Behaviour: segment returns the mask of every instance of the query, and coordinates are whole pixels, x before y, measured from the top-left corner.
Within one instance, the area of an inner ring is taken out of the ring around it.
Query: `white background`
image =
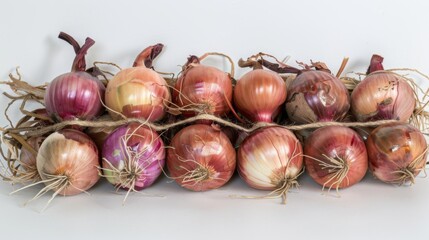
[[[298,61],[320,60],[326,62],[335,73],[344,55],[351,58],[346,71],[364,71],[372,54],[377,53],[385,56],[385,67],[412,67],[429,74],[429,46],[428,15],[429,3],[425,1],[319,1],[315,0],[297,1],[222,0],[218,1],[132,1],[126,0],[82,1],[42,1],[2,0],[0,4],[0,79],[6,80],[9,73],[20,65],[24,80],[33,83],[44,83],[69,70],[73,59],[73,49],[57,37],[60,30],[75,36],[80,43],[89,35],[97,42],[88,55],[88,63],[98,60],[114,62],[123,67],[130,66],[136,55],[146,46],[160,42],[167,46],[155,63],[158,70],[177,73],[189,54],[200,55],[209,51],[217,51],[229,54],[235,60],[263,51],[282,58],[289,55]],[[306,176],[300,178],[301,188],[289,193],[287,206],[280,205],[280,200],[255,200],[229,199],[229,194],[261,195],[266,193],[250,189],[236,176],[233,181],[221,189],[202,193],[190,192],[163,178],[145,192],[149,194],[163,194],[163,198],[132,194],[125,206],[121,206],[123,195],[114,194],[112,186],[103,181],[90,191],[91,196],[58,197],[43,214],[38,212],[46,202],[48,196],[23,208],[23,203],[37,193],[37,188],[10,196],[13,186],[0,182],[0,239],[27,239],[37,237],[48,239],[130,238],[159,239],[298,239],[310,237],[320,239],[427,239],[429,204],[429,178],[417,178],[417,184],[411,187],[397,187],[381,183],[368,175],[361,183],[340,192],[341,198],[321,195],[320,187]],[[211,63],[228,70],[227,62],[215,58]],[[5,107],[6,98],[2,96],[0,101],[1,110]],[[1,127],[7,125],[5,118],[0,116]],[[246,70],[237,70],[236,78],[240,77]]]

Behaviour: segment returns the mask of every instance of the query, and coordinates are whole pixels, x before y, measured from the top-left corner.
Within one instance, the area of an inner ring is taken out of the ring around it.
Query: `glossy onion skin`
[[[40,148],[37,157],[37,168],[42,180],[50,179],[48,175],[61,176],[67,176],[71,184],[58,193],[64,195],[75,195],[92,187],[99,179],[98,169],[99,167],[99,160],[98,151],[93,141],[85,134],[79,131],[71,129],[66,129],[58,132],[54,132],[45,139]],[[56,191],[60,189],[52,189]],[[49,185],[49,182],[44,184]]]
[[[272,122],[278,113],[279,112],[279,108],[284,102],[287,96],[286,85],[283,79],[276,73],[268,70],[257,69],[247,73],[239,80],[238,80],[234,89],[234,103],[237,108],[245,117],[254,122]]]
[[[266,190],[275,190],[279,188],[279,184],[287,178],[293,178],[297,177],[301,170],[303,165],[302,150],[302,146],[292,132],[286,129],[278,127],[271,127],[262,129],[253,133],[244,140],[238,150],[238,171],[242,179],[250,186],[257,189]]]
[[[204,191],[218,188],[226,184],[235,171],[236,163],[236,153],[234,148],[226,135],[222,132],[208,125],[202,124],[196,124],[184,128],[177,133],[173,138],[171,144],[172,148],[168,149],[167,167],[171,175],[180,186],[195,191]],[[188,172],[184,169],[195,170],[200,166],[202,166],[210,172],[208,179],[196,182],[195,181],[185,182],[183,176]]]
[[[304,71],[296,77],[288,87],[288,97],[286,101],[286,109],[289,119],[293,122],[301,124],[323,121],[338,121],[345,117],[350,107],[350,97],[348,91],[343,83],[337,78],[331,74],[324,71],[309,70],[311,71]]]
[[[102,103],[102,99],[104,98],[105,88],[99,79],[96,78],[85,72],[77,71],[79,72],[72,72],[63,74],[55,78],[47,87],[44,98],[46,109],[50,117],[56,121],[80,119],[81,120],[91,120],[100,115],[101,115],[104,109]]]
[[[105,99],[107,107],[114,111],[119,112],[128,118],[143,118],[153,122],[159,120],[166,114],[166,105],[171,101],[171,97],[166,80],[153,70],[145,67],[133,67],[131,68],[123,69],[111,80],[109,82],[107,86]],[[113,119],[120,119],[119,115],[109,110],[109,112]]]
[[[395,123],[378,126],[370,135],[366,143],[368,153],[370,170],[371,170],[375,177],[384,182],[389,183],[396,183],[401,184],[405,182],[397,180],[402,176],[397,171],[408,169],[416,177],[425,166],[426,162],[427,152],[422,156],[426,149],[427,144],[423,135],[419,130],[408,124],[404,123]],[[424,158],[417,159],[420,155]]]
[[[351,95],[351,106],[352,112],[358,121],[372,121],[386,119],[395,119],[405,122],[410,118],[414,110],[416,100],[412,89],[408,83],[400,76],[394,73],[378,72],[374,72],[366,77],[363,81],[356,86]]]
[[[162,169],[165,163],[165,149],[163,141],[158,134],[154,131],[137,123],[130,123],[132,124],[121,126],[108,135],[104,143],[102,151],[103,162],[102,163],[104,174],[109,182],[124,189],[129,189],[129,187],[118,181],[118,176],[115,176],[113,172],[107,169],[112,169],[111,165],[122,172],[127,164],[125,163],[133,160],[133,164],[138,164],[142,172],[135,182],[133,189],[139,191],[152,185],[162,172]],[[129,149],[128,155],[124,149]],[[134,157],[138,154],[142,155],[139,157]],[[124,140],[128,137],[128,141]]]
[[[304,147],[304,160],[306,169],[310,176],[319,184],[323,186],[335,188],[343,188],[351,186],[362,180],[366,173],[368,168],[368,158],[366,148],[364,142],[358,133],[349,128],[340,126],[330,126],[326,127],[320,128],[313,132],[306,141]],[[327,159],[323,155],[336,159],[338,157],[346,162],[348,167],[348,171],[346,177],[340,182],[336,183],[337,178],[330,180],[333,176],[332,168],[324,168],[321,163],[309,157],[312,157],[322,161],[329,165],[333,163]]]
[[[216,68],[198,64],[195,66],[189,67],[181,76],[175,84],[175,89],[173,92],[173,102],[180,107],[188,106],[194,104],[204,104],[200,108],[202,112],[211,114],[221,116],[229,112],[230,108],[227,102],[231,103],[233,90],[232,87],[232,80],[228,74]],[[187,117],[197,114],[193,111],[184,111],[183,115]]]

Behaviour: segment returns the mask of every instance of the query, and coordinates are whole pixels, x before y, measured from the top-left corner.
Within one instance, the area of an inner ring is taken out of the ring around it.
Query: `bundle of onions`
[[[282,197],[282,203],[286,204],[286,195],[289,189],[298,185],[297,179],[301,172],[303,164],[302,151],[302,147],[300,143],[292,132],[286,129],[279,127],[270,127],[258,130],[254,132],[243,141],[238,151],[238,171],[243,180],[251,187],[262,190],[272,190],[272,192],[265,197],[271,198],[278,197]]]
[[[392,123],[377,127],[370,135],[366,143],[369,159],[369,167],[375,177],[382,181],[387,183],[402,184],[410,182],[413,183],[416,176],[425,168],[427,153],[428,150],[426,141],[423,135],[419,130],[408,124],[404,123]]]
[[[173,138],[171,142],[171,147],[168,151],[167,162],[167,167],[172,178],[181,186],[193,191],[204,191],[218,188],[224,185],[231,177],[235,171],[236,161],[236,154],[234,148],[225,134],[217,128],[203,124],[196,124],[184,128],[177,133]]]
[[[123,69],[110,80],[107,86],[105,97],[106,102],[109,112],[113,119],[128,118],[143,118],[152,121],[160,120],[165,114],[167,105],[171,100],[169,89],[165,79],[152,69],[152,61],[159,55],[163,47],[162,43],[144,49],[137,57],[132,68]]]
[[[192,55],[188,59],[188,61],[183,68],[183,71],[175,85],[175,89],[173,92],[173,102],[181,110],[183,115],[186,117],[192,116],[199,113],[205,113],[222,116],[228,113],[232,108],[231,102],[233,89],[232,86],[232,76],[214,67],[204,65],[199,62],[210,54],[207,54],[200,58]],[[233,64],[231,59],[232,69],[232,75],[233,73]]]
[[[234,103],[237,108],[245,117],[254,122],[272,122],[279,112],[279,109],[286,99],[287,94],[286,89],[286,85],[284,81],[277,73],[263,69],[261,65],[249,58],[246,62],[241,59],[239,63],[240,67],[253,67],[254,70],[247,73],[237,81],[234,91]]]
[[[163,141],[156,132],[142,125],[135,123],[130,123],[132,124],[121,126],[108,135],[104,143],[102,153],[103,161],[102,163],[104,175],[110,183],[118,188],[128,190],[127,194],[124,200],[125,201],[130,191],[139,191],[152,185],[161,173],[165,162],[165,150]]]
[[[56,121],[80,119],[83,120],[90,120],[102,114],[103,110],[102,100],[104,96],[105,87],[99,79],[86,72],[85,56],[88,50],[95,42],[91,38],[87,38],[84,45],[80,47],[76,40],[64,32],[60,32],[59,38],[64,40],[73,46],[76,54],[72,67],[72,71],[61,75],[57,77],[51,82],[47,86],[44,98],[46,108],[50,117]]]
[[[286,109],[289,119],[294,122],[300,124],[324,121],[338,121],[343,119],[346,115],[350,107],[350,97],[348,91],[345,86],[336,76],[332,75],[330,71],[324,63],[319,62],[313,63],[310,66],[303,64],[304,69],[298,69],[281,63],[276,64],[263,60],[259,61],[266,67],[279,73],[293,73],[297,74],[296,78],[288,85],[288,89],[286,103]]]
[[[98,151],[92,140],[85,134],[79,131],[72,129],[65,129],[51,134],[45,139],[40,147],[37,155],[36,164],[37,170],[39,175],[42,180],[24,187],[15,191],[16,192],[41,183],[46,185],[31,201],[36,199],[48,192],[52,190],[54,193],[46,206],[59,194],[64,196],[69,195],[75,195],[79,193],[84,192],[90,188],[98,181],[99,177],[98,168],[99,168]]]
[[[306,169],[311,177],[319,184],[329,189],[336,188],[336,189],[349,187],[360,181],[366,174],[368,166],[368,159],[365,144],[358,133],[349,128],[340,126],[329,126],[318,129],[312,133],[305,143],[304,148],[304,159]]]
[[[356,86],[351,95],[351,111],[358,121],[370,121],[386,119],[396,119],[405,122],[410,118],[414,110],[416,103],[415,94],[411,87],[403,77],[393,72],[383,71],[383,58],[378,55],[373,55],[368,70],[366,78]]]

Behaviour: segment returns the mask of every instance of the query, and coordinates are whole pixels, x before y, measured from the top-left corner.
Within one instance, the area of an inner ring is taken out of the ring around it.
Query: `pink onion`
[[[178,184],[185,188],[195,191],[205,191],[221,187],[229,180],[235,171],[236,161],[236,155],[235,150],[228,138],[223,132],[216,128],[203,124],[196,124],[184,128],[177,133],[173,138],[171,142],[171,147],[168,151],[167,166],[171,176]]]
[[[45,94],[44,101],[49,115],[56,121],[77,119],[86,120],[90,120],[100,115],[103,111],[102,100],[104,96],[105,87],[98,78],[94,77],[85,71],[86,65],[85,60],[85,56],[89,48],[95,43],[91,38],[87,38],[84,45],[81,48],[78,43],[70,36],[62,32],[61,31],[59,38],[64,40],[71,44],[75,50],[76,56],[74,60],[71,72],[63,74],[55,78],[52,82],[48,84]]]
[[[414,183],[414,178],[425,168],[427,153],[428,150],[426,141],[423,135],[419,130],[408,124],[402,123],[385,124],[378,127],[371,133],[366,142],[369,160],[369,166],[374,176],[384,182],[388,183],[401,184],[409,182]]]
[[[108,135],[104,143],[102,152],[103,160],[102,166],[104,175],[110,183],[117,187],[131,191],[139,191],[152,185],[161,173],[165,162],[165,149],[163,141],[156,132],[148,128],[137,123],[130,123],[132,124],[121,126]]]
[[[344,188],[355,184],[361,180],[366,174],[368,166],[368,159],[365,144],[358,133],[347,127],[335,126],[329,126],[318,129],[312,133],[305,143],[304,150],[304,158],[306,169],[311,177],[319,184],[330,189],[333,188]]]
[[[279,127],[270,127],[258,130],[247,137],[242,143],[238,151],[238,171],[243,180],[250,186],[257,189],[273,191],[266,197],[283,197],[283,203],[286,203],[286,194],[290,188],[298,185],[297,179],[303,167],[302,148],[300,143],[292,132],[286,129]]]
[[[159,120],[165,115],[167,106],[171,99],[170,93],[165,79],[152,69],[152,62],[157,55],[162,51],[163,45],[159,44],[144,49],[137,57],[132,68],[123,69],[110,80],[107,86],[105,97],[107,107],[112,118],[119,119],[124,116],[128,118],[144,118],[150,121],[155,121]]]
[[[396,119],[405,122],[411,117],[415,107],[416,101],[414,93],[411,87],[403,77],[395,73],[383,71],[383,58],[378,55],[373,55],[371,61],[366,78],[356,86],[351,95],[351,111],[358,121],[371,121],[385,119]]]

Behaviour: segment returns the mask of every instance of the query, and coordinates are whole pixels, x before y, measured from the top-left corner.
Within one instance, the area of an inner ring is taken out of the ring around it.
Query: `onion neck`
[[[160,54],[164,46],[163,44],[159,43],[158,44],[145,48],[136,58],[133,64],[133,67],[140,67],[153,68],[152,63],[153,65],[153,60]]]
[[[370,64],[367,71],[367,75],[372,73],[376,71],[384,70],[383,63],[382,65],[384,58],[382,56],[375,54],[374,54],[371,59]]]
[[[63,32],[60,32],[59,36],[57,37],[67,42],[71,45],[72,45],[76,54],[76,56],[73,62],[72,68],[71,72],[85,71],[86,69],[86,65],[85,56],[87,53],[88,49],[94,45],[96,42],[92,39],[88,37],[85,41],[84,46],[80,47],[79,43],[71,36]]]

